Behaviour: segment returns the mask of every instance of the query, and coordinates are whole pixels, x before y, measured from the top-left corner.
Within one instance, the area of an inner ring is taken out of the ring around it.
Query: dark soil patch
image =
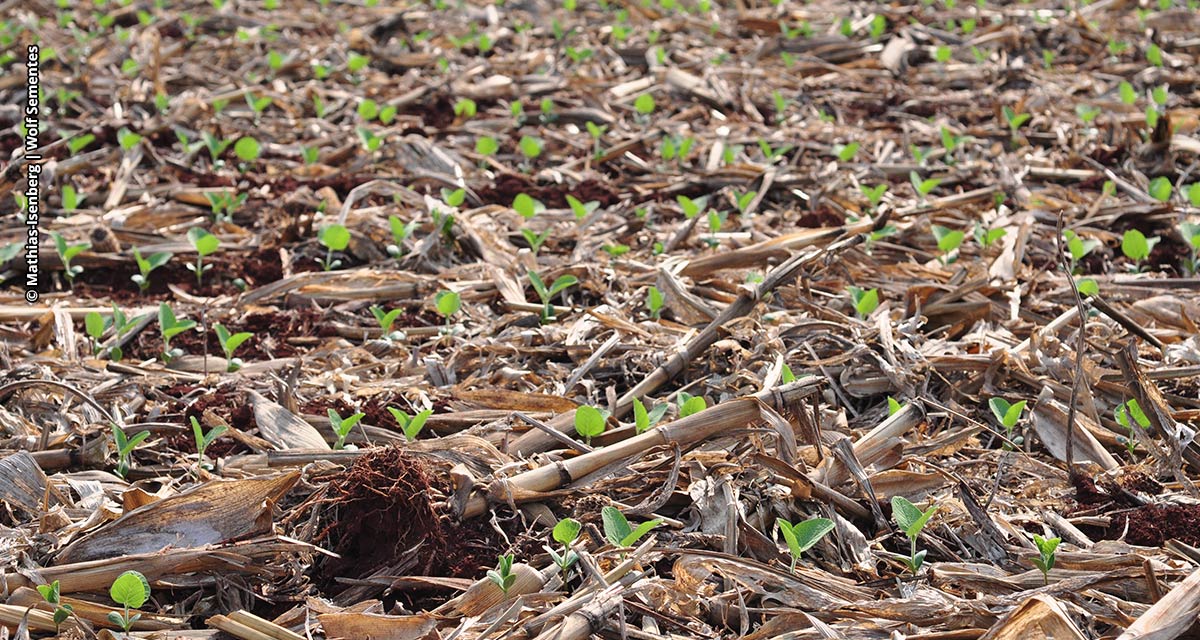
[[[620,200],[618,193],[604,183],[591,179],[585,180],[573,187],[565,185],[536,185],[524,177],[512,174],[506,174],[499,177],[493,185],[480,188],[476,192],[484,204],[497,204],[508,207],[518,194],[524,193],[540,201],[548,207],[555,208],[569,207],[565,196],[571,195],[583,202],[596,201],[604,207],[612,206]]]
[[[172,339],[171,346],[181,348],[185,354],[223,356],[216,334],[211,329],[211,324],[219,321],[232,333],[249,332],[254,335],[239,347],[235,355],[247,363],[257,360],[293,357],[301,351],[286,341],[291,338],[308,337],[328,337],[332,332],[331,327],[324,323],[324,314],[306,307],[277,312],[249,313],[238,318],[208,319],[210,330],[203,334],[194,330],[177,335]],[[150,359],[158,357],[162,349],[161,335],[155,325],[141,332],[127,351],[134,359]]]
[[[806,212],[796,221],[795,226],[809,228],[820,228],[840,225],[844,223],[843,219],[830,209],[823,208],[813,211]]]
[[[476,578],[495,563],[495,557],[501,549],[496,533],[478,519],[463,523],[454,522],[439,512],[434,501],[434,492],[449,493],[453,490],[445,484],[446,475],[432,470],[423,459],[406,453],[401,448],[389,447],[369,451],[358,457],[350,468],[330,481],[325,499],[325,526],[315,541],[339,554],[341,558],[324,560],[318,570],[321,580],[329,581],[331,590],[339,587],[332,581],[338,577],[359,578],[389,566],[401,567],[398,574]]]
[[[130,277],[138,273],[137,265],[131,258],[129,262],[105,269],[86,269],[77,279],[74,289],[77,295],[101,298],[108,297],[118,302],[160,301],[172,296],[167,284],[171,284],[192,295],[207,297],[239,293],[239,289],[233,284],[234,279],[241,278],[252,288],[282,279],[282,263],[278,250],[260,249],[246,254],[220,253],[206,259],[205,264],[213,267],[204,273],[203,285],[198,285],[195,274],[185,266],[194,256],[175,256],[169,263],[151,272],[149,289],[142,294]]]
[[[1168,540],[1174,539],[1193,546],[1200,545],[1200,505],[1155,505],[1144,506],[1127,512],[1114,514],[1108,530],[1111,539],[1125,533],[1125,539],[1128,543],[1141,546],[1160,547]]]

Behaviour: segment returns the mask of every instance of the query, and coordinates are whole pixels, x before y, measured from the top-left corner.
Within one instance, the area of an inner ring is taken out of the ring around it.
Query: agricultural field
[[[1200,637],[1200,336],[1200,0],[815,2],[751,0],[83,0],[0,0],[0,636],[20,638],[510,640],[652,639],[1152,639]]]

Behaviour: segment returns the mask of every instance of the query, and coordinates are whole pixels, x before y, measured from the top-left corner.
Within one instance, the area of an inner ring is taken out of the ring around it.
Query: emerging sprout
[[[152,271],[166,264],[174,255],[168,252],[157,252],[144,259],[137,248],[133,248],[133,252],[134,258],[139,270],[139,274],[131,275],[131,280],[138,285],[140,292],[144,294],[150,286],[150,275]]]
[[[130,438],[126,436],[125,432],[115,424],[111,426],[118,462],[115,472],[121,478],[126,478],[131,466],[132,452],[136,446],[149,437],[150,431],[142,431]]]
[[[835,528],[833,521],[826,518],[812,518],[794,525],[785,519],[777,519],[777,523],[788,545],[792,559],[790,569],[794,573],[798,561],[804,552],[813,547],[823,537]]]
[[[56,232],[52,232],[51,235],[55,243],[56,249],[64,267],[64,275],[66,278],[69,286],[73,286],[74,278],[83,272],[83,268],[77,265],[71,266],[71,260],[84,251],[90,249],[92,245],[90,243],[68,244],[64,237]]]
[[[893,517],[898,526],[910,540],[910,556],[903,559],[914,576],[917,574],[924,561],[927,550],[916,551],[916,543],[921,531],[937,510],[937,506],[932,506],[923,512],[905,498],[901,496],[894,496],[891,500],[893,511]]]
[[[325,271],[329,271],[340,266],[343,262],[339,259],[335,260],[333,256],[334,252],[344,251],[349,246],[350,235],[346,227],[340,224],[329,224],[320,230],[318,237],[320,244],[326,247],[327,253],[325,259],[317,258],[318,263],[320,263]]]
[[[515,576],[512,572],[512,567],[514,558],[513,554],[507,554],[498,556],[498,563],[496,569],[487,571],[487,577],[500,588],[503,593],[507,596],[509,590],[515,582]]]
[[[693,396],[685,392],[680,392],[678,397],[680,418],[687,417],[705,410],[707,407],[707,402],[703,396]]]
[[[398,408],[388,407],[388,411],[393,415],[408,441],[415,441],[428,419],[433,413],[433,409],[428,409],[411,416]]]
[[[202,228],[194,227],[188,231],[187,237],[197,252],[197,259],[195,264],[187,263],[186,267],[197,275],[197,286],[202,286],[202,277],[204,273],[212,268],[211,264],[203,265],[203,258],[216,252],[220,243],[218,238]]]
[[[214,331],[218,339],[219,344],[226,357],[227,365],[227,372],[235,372],[243,366],[243,361],[233,355],[237,348],[254,335],[249,332],[240,332],[232,334],[220,323],[214,324]]]
[[[171,339],[184,332],[193,329],[196,325],[195,321],[176,317],[172,309],[165,302],[160,304],[158,316],[164,347],[162,357],[165,363],[183,354],[181,349],[173,349],[170,345]]]
[[[1036,534],[1034,534],[1034,541],[1039,551],[1039,557],[1032,560],[1035,566],[1043,573],[1044,583],[1048,585],[1048,574],[1055,564],[1056,556],[1055,558],[1056,550],[1062,539],[1056,537],[1048,539]]]
[[[857,314],[860,318],[867,318],[879,305],[880,300],[879,298],[878,289],[874,288],[867,290],[858,287],[852,286],[848,288],[851,297],[853,306]]]
[[[577,408],[574,418],[574,424],[576,432],[581,436],[585,438],[585,443],[590,445],[592,438],[600,435],[605,431],[608,412],[586,405],[582,405]]]
[[[331,426],[336,436],[336,441],[334,447],[335,450],[341,450],[345,448],[345,441],[354,426],[366,416],[363,412],[356,413],[343,419],[337,411],[331,408],[327,410]]]
[[[567,571],[578,559],[578,554],[570,549],[570,545],[577,539],[582,528],[581,522],[570,518],[564,518],[557,523],[552,531],[552,538],[562,545],[562,550],[558,551],[549,546],[542,547],[550,554],[552,559],[564,575],[564,580]]]
[[[611,506],[605,506],[601,512],[604,534],[610,543],[618,547],[627,547],[631,546],[661,523],[661,519],[650,520],[642,523],[635,528],[631,526],[625,515],[616,508]]]
[[[224,425],[216,425],[206,434],[195,416],[191,416],[190,419],[196,447],[200,462],[203,464],[206,448],[229,428]]]
[[[131,615],[131,609],[136,609],[143,605],[149,598],[151,591],[149,584],[144,575],[136,571],[124,571],[112,584],[110,588],[110,598],[123,607],[123,612],[110,612],[107,619],[124,630],[127,638],[134,623],[141,617],[140,613]]]
[[[654,408],[648,411],[640,399],[634,398],[633,403],[636,433],[640,434],[654,427],[661,419],[669,408],[668,403],[660,403],[654,406]]]
[[[994,397],[989,400],[989,407],[997,420],[1005,429],[1009,440],[1018,445],[1023,444],[1023,437],[1014,435],[1014,430],[1020,419],[1023,411],[1026,406],[1026,401],[1019,401],[1011,404],[1004,398]],[[1011,445],[1005,443],[1004,448],[1011,449]]]

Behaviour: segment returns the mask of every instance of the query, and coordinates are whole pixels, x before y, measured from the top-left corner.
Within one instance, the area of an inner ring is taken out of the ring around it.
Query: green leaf
[[[798,557],[818,543],[820,539],[836,528],[834,523],[831,519],[817,517],[792,525],[780,519],[779,524],[793,556]]]
[[[452,207],[459,207],[465,201],[466,191],[464,188],[460,188],[452,190],[443,188],[441,191],[441,195],[444,202]]]
[[[318,235],[319,242],[326,247],[334,251],[342,251],[348,246],[350,239],[350,234],[346,227],[340,224],[331,224],[322,228]]]
[[[938,225],[932,225],[932,232],[937,242],[939,250],[948,253],[958,248],[961,244],[965,236],[964,232],[956,230],[952,230],[946,227]]]
[[[499,144],[495,137],[484,136],[486,137],[481,137],[476,140],[475,150],[479,155],[490,156],[496,154],[499,149]]]
[[[198,227],[194,227],[188,231],[187,236],[190,242],[197,251],[200,256],[207,256],[212,254],[217,251],[220,243],[218,238],[204,229]]]
[[[649,415],[643,403],[638,399],[634,397],[633,404],[635,423],[635,430],[638,434],[642,433],[650,428]]]
[[[1151,244],[1143,233],[1136,229],[1130,229],[1124,233],[1121,246],[1123,254],[1128,258],[1135,261],[1141,261],[1148,257],[1151,249]]]
[[[989,407],[1001,425],[1010,431],[1015,427],[1026,405],[1026,401],[1021,401],[1010,404],[1007,400],[998,397],[994,397],[989,400]]]
[[[891,500],[893,511],[893,517],[900,528],[911,539],[916,539],[922,529],[937,510],[937,506],[932,506],[924,512],[920,510],[908,500],[901,496],[894,496]]]
[[[707,206],[708,197],[705,196],[693,199],[683,195],[679,195],[675,198],[680,205],[686,218],[690,219],[695,217]]]
[[[566,200],[577,220],[582,220],[600,207],[599,201],[591,201],[584,203],[572,195],[567,195]]]
[[[605,431],[606,421],[606,415],[599,410],[593,407],[586,405],[582,405],[577,408],[574,418],[574,424],[576,432],[581,436],[588,439],[601,435]]]
[[[358,115],[364,120],[368,122],[378,117],[379,111],[378,105],[374,100],[364,99],[360,103],[357,109]]]
[[[87,334],[94,339],[99,340],[107,326],[103,318],[98,312],[93,311],[86,314],[85,319],[85,329]]]
[[[651,530],[663,522],[662,518],[648,521],[642,523],[632,530],[629,534],[622,538],[618,546],[625,547],[631,546]]]
[[[442,291],[437,294],[435,298],[435,304],[439,313],[447,319],[456,313],[460,309],[461,303],[460,297],[458,293],[451,291]]]
[[[849,162],[854,159],[860,147],[860,143],[856,142],[851,142],[850,144],[844,145],[835,145],[833,149],[840,162]]]
[[[37,585],[36,588],[46,602],[55,605],[59,603],[60,585],[59,581],[55,580],[52,584],[47,584]]]
[[[861,317],[865,318],[875,311],[878,307],[880,300],[877,288],[866,290],[851,285],[849,289],[852,299],[853,305],[857,314]]]
[[[888,184],[880,184],[873,187],[869,187],[865,185],[860,185],[860,190],[868,199],[872,207],[877,207],[882,200],[884,194],[888,189]]]
[[[391,332],[391,328],[395,321],[404,310],[401,308],[394,309],[387,313],[382,307],[376,306],[372,306],[370,310],[377,321],[377,323],[386,335]]]
[[[693,396],[686,399],[680,406],[680,417],[686,417],[704,411],[707,407],[707,402],[703,396]]]
[[[1086,296],[1093,296],[1099,294],[1099,286],[1096,280],[1091,278],[1084,278],[1077,281],[1076,285],[1081,295]]]
[[[524,218],[529,219],[535,216],[546,209],[545,205],[538,200],[524,193],[519,193],[514,198],[512,204],[512,208],[520,215]]]
[[[574,276],[569,274],[561,276],[555,280],[548,290],[548,298],[552,298],[557,294],[565,289],[578,284],[578,279]]]
[[[1061,539],[1057,537],[1047,539],[1034,533],[1034,541],[1040,553],[1044,556],[1052,556],[1061,542]]]
[[[603,531],[609,542],[616,546],[624,546],[620,543],[633,532],[633,530],[624,515],[617,508],[610,506],[605,506],[601,511]]]
[[[139,608],[148,600],[151,590],[148,582],[144,575],[136,571],[127,571],[119,575],[110,588],[110,596],[114,602],[133,609]]]
[[[894,398],[890,396],[887,398],[888,406],[888,415],[891,416],[898,412],[902,407],[901,403]]]
[[[552,536],[554,540],[565,546],[569,545],[577,539],[583,525],[577,520],[570,518],[564,518],[557,523],[552,531]]]
[[[520,151],[526,158],[531,159],[537,158],[542,152],[543,144],[540,139],[530,136],[522,136],[518,144]]]
[[[260,144],[255,138],[247,136],[239,139],[236,143],[234,147],[235,154],[244,162],[251,162],[257,159],[260,153]]]
[[[1133,105],[1137,99],[1137,94],[1132,85],[1132,84],[1127,81],[1122,81],[1119,86],[1119,95],[1122,102],[1127,105]]]
[[[1148,188],[1149,194],[1155,199],[1161,202],[1166,202],[1170,200],[1172,193],[1172,183],[1166,176],[1159,176],[1150,181]]]
[[[635,101],[634,105],[637,112],[642,115],[648,115],[654,112],[656,105],[653,95],[646,93],[639,96]]]

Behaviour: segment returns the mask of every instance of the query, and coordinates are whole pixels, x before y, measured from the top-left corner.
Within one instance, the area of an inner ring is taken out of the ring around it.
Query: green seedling
[[[221,156],[234,141],[231,139],[221,139],[214,136],[211,133],[205,132],[202,135],[203,142],[210,154],[210,158],[214,164],[217,163]]]
[[[162,356],[165,363],[183,354],[182,349],[172,349],[170,345],[171,339],[184,332],[195,328],[197,322],[176,317],[172,309],[165,302],[160,304],[158,315],[160,330],[163,339],[164,349]]]
[[[131,615],[131,609],[137,610],[148,600],[151,593],[151,589],[147,580],[144,575],[136,571],[125,571],[116,578],[110,588],[110,598],[115,602],[123,606],[123,612],[110,612],[107,617],[109,621],[123,629],[127,639],[133,624],[142,617],[140,613]]]
[[[845,145],[835,145],[833,148],[833,152],[840,162],[847,163],[854,159],[860,147],[860,143],[856,142],[852,142]]]
[[[203,265],[203,258],[216,252],[220,244],[218,237],[201,228],[195,227],[188,231],[187,236],[189,241],[197,253],[196,264],[188,263],[184,266],[194,272],[197,278],[197,285],[202,287],[202,277],[205,272],[211,269],[213,265]]]
[[[872,19],[869,29],[869,35],[872,41],[879,41],[880,39],[886,31],[888,24],[888,22],[885,16],[881,14],[876,14]]]
[[[554,311],[551,300],[562,291],[577,284],[579,280],[574,276],[569,274],[558,277],[548,288],[538,274],[533,271],[529,271],[528,276],[531,285],[541,300],[543,306],[540,318],[543,323],[552,320],[554,316]]]
[[[240,369],[244,365],[243,361],[239,358],[234,357],[235,350],[254,335],[249,332],[240,332],[232,334],[220,323],[214,324],[214,332],[218,339],[219,344],[225,356],[227,364],[226,372],[234,372]]]
[[[1014,141],[1018,138],[1018,130],[1031,119],[1031,115],[1027,113],[1017,113],[1011,107],[1005,106],[1002,109],[1002,116],[1010,131],[1011,136]]]
[[[932,225],[932,233],[937,243],[939,250],[943,252],[941,259],[944,265],[951,261],[948,255],[959,248],[965,236],[964,232],[959,230],[952,230],[946,227],[938,225]]]
[[[454,190],[443,188],[440,193],[443,201],[451,207],[459,207],[464,203],[466,195],[466,190],[463,188],[454,189]]]
[[[117,136],[119,145],[124,151],[128,151],[142,142],[142,136],[123,127],[118,132]]]
[[[112,314],[110,319],[101,320],[105,326],[110,326],[114,329],[116,338],[122,337],[136,326],[147,314],[134,319],[132,321],[128,320],[125,314],[114,304],[112,304]],[[118,346],[109,347],[109,356],[112,361],[120,361],[123,356],[123,350]],[[94,327],[89,330],[89,335],[92,335]],[[88,321],[85,316],[85,325]],[[95,322],[94,318],[91,322]]]
[[[454,103],[453,107],[454,115],[467,119],[474,117],[477,112],[477,105],[474,100],[467,98],[461,98]]]
[[[365,417],[365,414],[361,412],[354,414],[343,419],[337,411],[331,408],[327,410],[330,424],[336,436],[336,440],[334,446],[334,450],[343,450],[345,447],[345,440],[355,425]]]
[[[593,147],[592,151],[593,157],[599,157],[601,154],[600,142],[608,127],[607,125],[598,125],[590,120],[585,123],[587,130],[593,141]]]
[[[1171,198],[1173,187],[1170,179],[1164,176],[1159,176],[1150,181],[1148,187],[1148,193],[1156,200],[1160,202],[1168,202]]]
[[[643,116],[648,116],[654,112],[656,107],[656,103],[652,95],[648,93],[639,96],[635,100],[634,106],[637,113]]]
[[[656,320],[660,319],[662,311],[665,305],[665,300],[661,291],[656,286],[650,286],[647,292],[646,305],[653,319]]]
[[[1146,54],[1147,61],[1156,67],[1161,67],[1164,65],[1164,61],[1162,51],[1158,45],[1152,43],[1147,47]]]
[[[98,356],[102,349],[100,342],[105,331],[109,326],[112,320],[103,318],[99,312],[92,311],[86,314],[84,320],[85,332],[91,339],[93,347],[93,355]]]
[[[1128,437],[1119,438],[1123,443],[1130,455],[1133,455],[1137,448],[1136,428],[1147,429],[1151,424],[1149,420],[1135,398],[1117,406],[1114,410],[1114,417],[1119,424],[1128,430]]]
[[[234,148],[235,155],[243,162],[248,163],[253,162],[259,158],[261,151],[261,145],[255,138],[247,136],[241,138],[235,143]]]
[[[601,512],[604,535],[610,543],[617,547],[627,547],[631,546],[657,526],[662,523],[662,519],[651,520],[642,523],[635,528],[631,526],[625,515],[613,506],[605,506]]]
[[[609,412],[586,405],[581,405],[576,410],[574,418],[574,426],[577,433],[585,439],[585,443],[590,446],[592,438],[601,435],[605,430]]]
[[[246,201],[249,194],[245,193],[239,195],[229,191],[223,191],[218,193],[206,192],[205,197],[209,202],[211,211],[213,215],[214,222],[231,221],[233,215]]]
[[[817,544],[821,539],[835,528],[834,522],[830,519],[817,517],[795,524],[781,518],[776,521],[787,543],[791,556],[790,571],[795,572],[797,562],[805,552]]]
[[[635,430],[638,435],[652,428],[662,419],[669,407],[667,403],[660,403],[656,405],[652,409],[648,411],[640,399],[634,398],[634,407]]]
[[[934,55],[934,59],[938,62],[943,64],[947,62],[951,59],[953,51],[948,45],[939,45],[935,48]]]
[[[855,286],[850,286],[848,290],[850,294],[855,311],[860,318],[866,318],[878,308],[880,301],[878,289],[874,288],[865,290]]]
[[[1084,124],[1090,126],[1094,121],[1102,112],[1100,108],[1093,105],[1078,104],[1075,109],[1077,115]]]
[[[889,396],[887,399],[888,407],[888,413],[889,417],[893,415],[902,409],[903,405],[897,400],[893,397]]]
[[[350,234],[346,227],[340,224],[331,224],[322,227],[318,234],[318,242],[328,250],[324,259],[317,258],[317,262],[321,265],[326,272],[339,267],[342,263],[341,259],[334,260],[333,253],[343,251],[349,246]]]
[[[551,233],[550,228],[539,234],[530,229],[524,228],[520,230],[522,235],[533,254],[537,255],[541,247],[549,237]]]
[[[229,427],[219,424],[215,426],[206,434],[195,416],[190,416],[190,420],[196,448],[201,464],[204,462],[206,450],[210,444],[223,434]]]
[[[888,184],[880,184],[873,187],[869,187],[865,185],[860,185],[859,188],[863,195],[867,197],[872,210],[876,210],[882,201],[884,195],[888,189]]]
[[[792,149],[794,145],[784,144],[774,149],[766,139],[759,139],[757,144],[764,157],[768,164],[772,164],[782,158],[784,154]]]
[[[64,267],[64,275],[66,278],[69,286],[73,286],[74,279],[83,272],[83,267],[76,265],[71,265],[71,260],[83,252],[90,249],[92,245],[90,243],[68,244],[64,237],[56,232],[52,232],[51,235],[54,241],[56,249]]]
[[[1125,104],[1131,106],[1136,103],[1138,97],[1137,93],[1132,84],[1127,81],[1122,81],[1118,87],[1118,92],[1120,100]]]
[[[440,291],[435,297],[435,305],[439,313],[445,318],[445,322],[449,324],[452,316],[459,311],[461,304],[460,296],[456,291]]]
[[[1055,564],[1056,556],[1056,550],[1061,542],[1061,538],[1055,537],[1048,539],[1034,533],[1034,540],[1039,552],[1039,557],[1032,559],[1033,564],[1043,573],[1044,580],[1044,584],[1048,585],[1048,574]]]
[[[71,605],[62,603],[60,596],[60,580],[56,580],[49,584],[41,584],[36,587],[38,591],[46,602],[54,607],[53,615],[53,619],[56,629],[74,613]]]
[[[786,112],[790,101],[784,97],[782,93],[776,90],[772,94],[772,98],[774,103],[775,115],[775,120],[777,124],[782,123],[786,120],[787,116]]]
[[[95,135],[88,133],[69,139],[67,144],[70,155],[73,156],[80,152],[92,143],[95,139]]]
[[[757,191],[750,191],[739,194],[735,192],[734,194],[735,204],[739,212],[740,213],[744,214],[757,195]]]
[[[990,229],[977,222],[974,226],[973,233],[973,237],[980,246],[986,249],[991,246],[1008,234],[1005,228],[994,228]]]
[[[1157,236],[1148,238],[1140,231],[1136,229],[1130,229],[1125,232],[1123,236],[1121,245],[1123,254],[1128,258],[1136,263],[1140,263],[1148,258],[1154,247],[1161,239]]]
[[[141,293],[145,293],[149,288],[151,284],[150,279],[150,274],[156,269],[166,264],[174,255],[169,252],[157,252],[152,254],[146,258],[142,257],[138,248],[134,248],[133,251],[134,258],[139,270],[139,274],[131,275],[131,280],[138,286]]]
[[[704,411],[707,407],[707,400],[702,396],[693,396],[685,392],[679,392],[677,400],[679,407],[679,415],[682,418]]]
[[[382,331],[382,337],[386,340],[395,340],[403,337],[403,332],[393,332],[392,328],[396,319],[404,312],[403,308],[394,309],[390,311],[386,311],[380,306],[375,305],[369,308]]]
[[[1100,242],[1092,239],[1085,240],[1072,230],[1068,229],[1063,231],[1063,236],[1066,241],[1067,251],[1070,257],[1072,273],[1078,273],[1077,267],[1078,262],[1100,246]]]
[[[1187,260],[1188,273],[1192,275],[1197,275],[1200,271],[1200,224],[1185,222],[1180,224],[1180,231],[1183,238],[1191,251],[1191,255]],[[1200,182],[1192,185],[1191,191],[1195,192],[1197,199],[1200,200]]]
[[[893,517],[897,525],[910,541],[910,553],[908,557],[902,558],[914,577],[919,571],[927,554],[926,550],[917,551],[916,544],[921,531],[937,510],[938,506],[932,506],[923,512],[905,498],[901,496],[894,496],[891,500],[893,512]]]
[[[538,138],[530,136],[522,136],[518,143],[518,148],[527,161],[535,159],[540,156],[543,150],[543,142]]]
[[[1185,191],[1189,203],[1194,207],[1200,208],[1200,182],[1196,182],[1189,185]]]
[[[796,376],[788,364],[783,364],[781,371],[781,383],[786,384],[793,382],[797,379]]]
[[[143,431],[129,438],[121,428],[113,424],[111,428],[118,461],[115,472],[122,480],[126,478],[131,466],[132,453],[136,446],[151,436],[149,431]]]
[[[359,54],[354,52],[350,52],[347,59],[346,68],[352,73],[357,73],[366,67],[370,61],[370,57],[365,55]]]
[[[407,413],[397,408],[391,407],[387,408],[397,422],[408,441],[415,441],[429,418],[433,414],[433,409],[426,409],[411,416]]]
[[[600,207],[600,203],[596,201],[583,202],[571,195],[567,195],[566,200],[570,207],[577,221],[581,221]]]
[[[417,220],[413,220],[407,223],[405,223],[396,216],[390,215],[388,219],[393,241],[387,248],[388,254],[395,258],[400,258],[407,254],[407,249],[405,246],[405,242],[411,235],[417,224]]]
[[[935,188],[940,185],[941,179],[936,178],[922,179],[916,171],[910,171],[910,181],[915,190],[923,201]]]
[[[553,561],[559,568],[565,579],[566,573],[569,569],[578,559],[578,554],[569,547],[577,539],[582,528],[582,524],[577,520],[570,518],[564,518],[557,523],[552,531],[552,538],[563,546],[560,552],[547,545],[543,547],[550,555]]]
[[[369,129],[365,127],[356,127],[356,132],[365,149],[370,152],[375,152],[380,148],[385,138],[379,136]]]
[[[487,577],[500,588],[504,595],[507,596],[509,590],[515,582],[516,577],[512,572],[512,567],[514,558],[513,554],[507,554],[498,556],[498,563],[496,568],[487,571]]]
[[[620,244],[606,244],[602,246],[602,250],[609,254],[613,258],[617,258],[629,252],[631,249],[628,245]]]
[[[1014,435],[1015,429],[1020,420],[1027,403],[1026,401],[1019,401],[1015,403],[1010,403],[1004,398],[994,397],[989,400],[988,405],[998,422],[1005,428],[1008,440],[1017,445],[1023,444],[1023,437]],[[1003,448],[1011,450],[1012,446],[1006,442]]]
[[[690,219],[695,217],[704,210],[708,201],[708,196],[699,197],[695,199],[690,198],[684,195],[677,195],[676,199],[680,206],[686,218]]]
[[[63,209],[68,212],[76,210],[82,204],[87,195],[78,192],[72,185],[68,184],[63,186],[61,195],[62,205]]]
[[[530,219],[546,209],[545,204],[523,192],[515,196],[512,204],[512,208],[525,219]]]

